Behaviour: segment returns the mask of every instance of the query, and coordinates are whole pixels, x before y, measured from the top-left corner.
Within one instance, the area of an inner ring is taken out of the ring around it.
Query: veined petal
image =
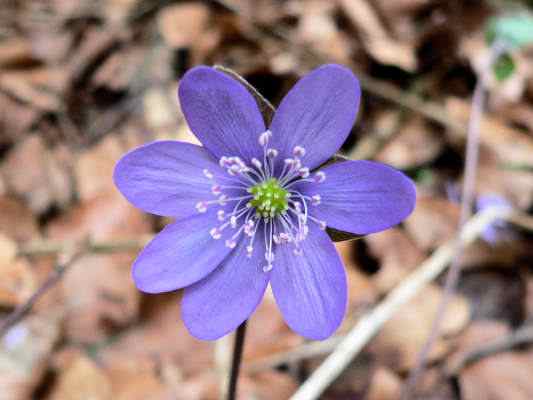
[[[329,159],[343,144],[350,132],[355,121],[359,106],[360,98],[360,89],[358,81],[351,71],[342,66],[330,64],[319,67],[298,81],[282,101],[275,114],[270,128],[273,134],[270,146],[280,151],[281,160],[291,157],[294,147],[300,146],[308,150],[302,160],[304,165],[310,168],[315,168]]]
[[[309,211],[311,215],[326,222],[327,226],[343,231],[361,235],[369,234],[387,229],[401,222],[413,211],[416,200],[416,190],[412,181],[401,172],[384,164],[370,161],[345,161],[336,163],[321,169],[326,175],[325,181],[321,183],[303,183],[298,186],[298,190],[307,195],[319,194],[321,198],[320,206],[311,206]]]
[[[216,240],[211,237],[209,230],[217,225],[216,215],[213,211],[205,214],[199,214],[180,220],[165,227],[142,251],[138,256],[134,264],[132,273],[136,285],[139,290],[149,293],[157,293],[171,291],[185,287],[199,281],[219,266],[224,259],[232,250],[225,246],[224,237]]]
[[[180,82],[179,89],[179,96],[181,107],[190,128],[210,153],[217,159],[223,156],[238,156],[247,162],[254,157],[262,156],[262,150],[258,143],[259,135],[266,130],[262,116],[255,100],[245,87],[232,78],[210,67],[201,66],[192,69],[186,73]]]
[[[175,141],[157,141],[142,146],[129,152],[120,159],[115,168],[114,179],[115,184],[123,195],[133,204],[140,209],[157,215],[183,217],[197,213],[195,206],[198,202],[215,199],[210,191],[213,184],[204,174],[205,168],[215,177],[224,177],[225,173],[203,148],[192,144]]]
[[[347,283],[344,268],[335,248],[327,234],[318,228],[316,224],[310,224],[307,238],[299,243],[304,254],[297,256],[293,254],[293,246],[283,245],[276,247],[276,260],[271,275],[271,285],[277,303],[287,324],[296,332],[310,339],[321,340],[326,338],[333,334],[340,324],[344,316],[347,302]]]
[[[263,272],[262,268],[265,264],[265,255],[264,236],[258,232],[254,242],[254,250],[250,259],[246,255],[247,238],[242,238],[234,250],[215,271],[199,282],[185,289],[185,293],[182,302],[182,317],[187,328],[192,335],[202,340],[215,340],[227,334],[235,329],[251,315],[261,301],[268,283],[269,277],[268,273]]]

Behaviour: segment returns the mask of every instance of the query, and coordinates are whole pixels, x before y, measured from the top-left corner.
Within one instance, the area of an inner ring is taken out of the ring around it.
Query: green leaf
[[[493,18],[488,25],[486,33],[486,39],[489,44],[491,44],[496,40],[502,40],[511,48],[517,48],[527,46],[533,44],[533,16],[527,13],[520,13],[522,14],[511,15]]]
[[[505,80],[511,76],[516,69],[515,64],[511,56],[507,52],[499,57],[493,65],[493,69],[496,79],[501,82]]]

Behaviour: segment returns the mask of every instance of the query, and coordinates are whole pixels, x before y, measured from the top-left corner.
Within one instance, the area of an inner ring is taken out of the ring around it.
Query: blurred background
[[[341,152],[351,159],[375,159],[403,170],[416,181],[419,196],[415,212],[400,226],[359,240],[337,244],[349,276],[349,310],[338,335],[321,347],[314,347],[286,327],[269,292],[249,323],[238,399],[288,399],[365,312],[370,310],[456,232],[459,219],[467,124],[472,107],[471,97],[478,78],[487,88],[485,116],[481,123],[480,160],[476,185],[476,211],[495,204],[515,208],[525,215],[533,209],[533,67],[531,1],[461,0],[255,0],[193,1],[147,0],[0,0],[0,314],[0,400],[47,399],[59,400],[219,399],[231,352],[231,337],[214,343],[193,340],[180,320],[179,293],[147,296],[134,289],[129,269],[139,247],[168,221],[141,213],[122,198],[111,182],[114,165],[124,152],[147,141],[168,138],[198,143],[186,125],[175,95],[181,75],[192,66],[219,64],[236,70],[275,105],[301,75],[321,64],[331,61],[349,66],[359,77],[364,91],[358,121]],[[500,221],[490,225],[462,253],[460,282],[415,393],[421,399],[523,400],[533,399],[533,333],[533,240],[529,228]],[[440,277],[391,318],[320,399],[399,400],[400,390],[430,330],[443,290]],[[495,35],[508,35],[513,45],[489,68],[484,67]],[[45,284],[28,313],[6,318]],[[90,239],[91,251],[72,258],[78,244]],[[502,344],[495,353],[485,349],[496,340]]]

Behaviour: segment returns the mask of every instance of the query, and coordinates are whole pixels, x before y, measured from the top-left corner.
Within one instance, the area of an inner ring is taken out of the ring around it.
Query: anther
[[[217,195],[221,194],[222,190],[220,185],[214,185],[211,187],[211,191],[215,196],[219,196]]]
[[[262,146],[266,146],[266,145],[269,141],[272,135],[272,131],[268,130],[264,132],[259,136],[259,144]]]
[[[256,158],[252,158],[251,162],[256,168],[261,169],[262,167],[262,163]]]
[[[308,177],[310,173],[309,168],[305,167],[303,167],[298,170],[298,174],[303,178],[307,178]]]
[[[225,241],[225,246],[231,249],[235,248],[236,246],[236,241],[232,239],[229,239]]]
[[[273,158],[277,157],[279,153],[276,149],[270,148],[267,151],[267,155],[269,158]]]
[[[205,213],[207,210],[207,204],[204,202],[198,202],[195,207],[199,213]]]
[[[326,178],[326,174],[322,171],[319,171],[315,173],[313,178],[316,183],[320,183],[324,182]]]
[[[217,213],[217,218],[219,221],[223,221],[225,218],[225,211],[223,210],[218,210]]]
[[[301,146],[295,146],[293,149],[293,155],[296,157],[303,157],[305,154],[305,149]]]
[[[203,172],[204,176],[209,179],[213,179],[214,176],[213,175],[208,169],[204,169]]]
[[[318,194],[316,194],[311,197],[311,201],[312,205],[316,206],[320,204],[321,202],[321,196]]]
[[[210,231],[210,235],[211,235],[213,239],[217,240],[221,238],[221,234],[220,229],[216,228],[212,228]]]
[[[250,258],[251,258],[253,253],[253,246],[249,245],[246,247],[247,257]]]

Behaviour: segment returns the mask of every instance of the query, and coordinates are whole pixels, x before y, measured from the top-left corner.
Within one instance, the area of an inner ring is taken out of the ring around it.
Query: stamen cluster
[[[311,175],[310,169],[302,164],[302,160],[305,156],[305,149],[301,146],[294,146],[292,153],[293,157],[285,159],[282,163],[276,161],[280,151],[268,146],[272,135],[271,131],[267,130],[259,136],[258,141],[263,150],[263,159],[252,158],[249,165],[237,156],[222,156],[218,164],[227,171],[228,177],[217,178],[207,169],[202,172],[213,184],[210,190],[216,199],[198,202],[196,208],[199,213],[206,212],[209,206],[218,204],[217,217],[220,224],[209,231],[214,240],[221,239],[227,227],[234,230],[225,241],[226,247],[235,248],[238,240],[249,240],[246,249],[249,258],[253,254],[255,239],[259,229],[263,230],[266,250],[265,255],[266,265],[262,268],[266,273],[273,268],[274,258],[274,246],[292,244],[294,254],[302,255],[300,243],[305,239],[308,233],[308,220],[317,223],[321,229],[326,229],[326,222],[315,218],[310,214],[309,205],[316,206],[321,202],[321,194],[305,195],[297,190],[297,184],[308,182],[322,183],[327,177],[321,170]]]

